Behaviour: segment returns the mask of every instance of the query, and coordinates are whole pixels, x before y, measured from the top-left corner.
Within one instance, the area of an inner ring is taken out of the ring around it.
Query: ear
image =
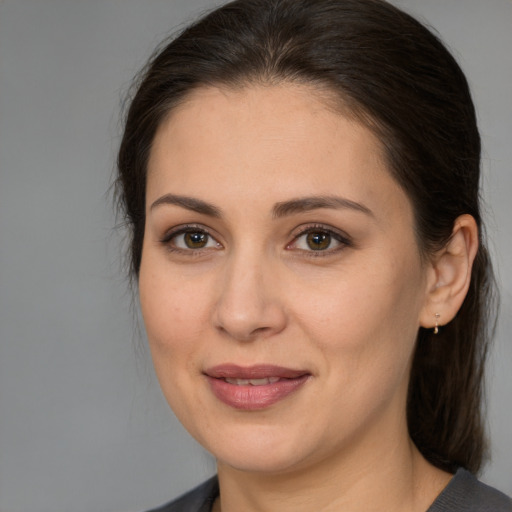
[[[463,303],[470,285],[472,267],[478,248],[478,229],[475,219],[470,215],[466,214],[458,217],[455,221],[451,237],[446,245],[431,257],[429,265],[426,300],[420,315],[420,326],[427,328],[433,328],[436,324],[436,319],[440,327],[453,319]]]

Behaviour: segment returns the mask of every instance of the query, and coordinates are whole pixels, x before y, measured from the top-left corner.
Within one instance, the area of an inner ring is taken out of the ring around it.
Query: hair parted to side
[[[249,84],[303,83],[332,93],[344,109],[367,125],[381,141],[391,173],[407,194],[414,210],[418,243],[425,258],[448,242],[456,218],[464,213],[475,217],[480,233],[480,247],[473,267],[471,286],[462,307],[452,322],[441,328],[435,338],[431,330],[419,329],[410,382],[407,415],[410,435],[422,454],[436,466],[452,472],[460,466],[477,473],[486,455],[482,411],[484,362],[494,323],[494,278],[484,241],[479,201],[480,163],[480,140],[474,108],[465,76],[452,56],[435,36],[415,19],[382,0],[235,0],[212,12],[185,30],[153,57],[142,74],[127,114],[124,134],[119,152],[117,186],[119,201],[131,231],[131,268],[133,276],[138,277],[144,233],[147,163],[155,133],[168,114],[196,88],[206,86],[242,87]]]

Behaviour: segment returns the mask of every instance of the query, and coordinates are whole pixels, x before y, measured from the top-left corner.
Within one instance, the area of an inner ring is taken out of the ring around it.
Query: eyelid
[[[203,225],[199,224],[182,224],[174,227],[166,231],[164,235],[159,240],[161,244],[166,246],[170,250],[175,251],[197,253],[206,250],[211,250],[211,248],[183,249],[178,247],[174,247],[170,244],[174,238],[180,235],[190,232],[194,232],[203,233],[208,236],[218,244],[218,246],[223,247],[216,236],[212,235],[211,230]]]
[[[285,248],[290,250],[295,249],[303,253],[316,257],[324,255],[329,255],[347,247],[354,246],[351,237],[342,231],[329,225],[317,223],[313,223],[299,226],[290,233],[291,241]],[[211,250],[211,247],[192,249],[185,249],[171,245],[172,240],[179,235],[189,232],[196,232],[203,233],[210,237],[219,246],[216,248],[222,248],[222,244],[219,241],[217,236],[214,236],[209,228],[201,224],[183,224],[174,227],[166,231],[164,235],[158,241],[169,250],[177,252],[189,253],[197,253],[204,251]],[[294,248],[293,246],[301,237],[313,232],[323,232],[328,234],[334,238],[340,245],[335,247],[317,251]]]
[[[326,233],[330,235],[341,244],[341,245],[331,249],[317,250],[319,251],[299,249],[300,251],[316,257],[324,255],[328,255],[343,249],[344,248],[353,246],[352,238],[349,235],[342,231],[329,225],[315,223],[311,224],[303,225],[293,230],[290,236],[293,237],[292,241],[285,247],[292,249],[292,245],[296,243],[297,240],[303,236],[317,231]]]

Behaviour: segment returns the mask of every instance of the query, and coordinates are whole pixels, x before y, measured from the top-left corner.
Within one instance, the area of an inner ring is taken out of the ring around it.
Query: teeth
[[[270,378],[250,379],[243,379],[229,378],[225,378],[225,381],[230,384],[240,386],[248,386],[246,385],[259,386],[274,383],[281,379],[278,377],[268,377]]]
[[[247,385],[249,384],[249,380],[245,379],[239,379],[229,378],[224,379],[230,384],[241,386],[243,385]]]

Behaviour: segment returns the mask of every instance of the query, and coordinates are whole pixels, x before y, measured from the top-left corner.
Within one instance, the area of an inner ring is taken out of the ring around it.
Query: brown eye
[[[170,249],[174,249],[184,251],[189,251],[205,249],[218,249],[222,246],[206,231],[192,226],[180,229],[166,236],[161,242]]]
[[[192,249],[198,249],[203,248],[207,245],[209,236],[205,233],[201,232],[185,232],[184,235],[184,242],[187,248]]]
[[[346,247],[352,247],[352,242],[348,236],[327,227],[319,226],[312,226],[308,227],[304,227],[301,233],[299,233],[287,247],[288,250],[297,250],[310,255],[325,256],[336,253]]]
[[[308,248],[315,251],[319,251],[324,250],[329,248],[331,244],[331,235],[326,232],[309,232],[306,237],[306,241]]]

